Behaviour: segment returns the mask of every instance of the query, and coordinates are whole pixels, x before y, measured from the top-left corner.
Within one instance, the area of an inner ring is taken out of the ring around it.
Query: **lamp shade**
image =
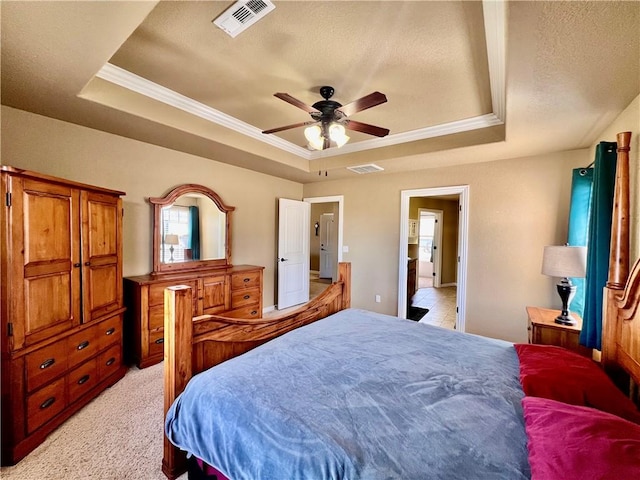
[[[179,239],[178,235],[174,234],[165,234],[163,243],[167,245],[178,245],[179,243]]]
[[[542,268],[542,274],[554,277],[571,277],[578,278],[585,277],[586,273],[587,255],[587,247],[573,246],[545,246],[544,250]]]

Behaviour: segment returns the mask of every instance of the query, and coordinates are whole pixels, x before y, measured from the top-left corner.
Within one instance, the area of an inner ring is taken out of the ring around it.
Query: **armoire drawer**
[[[102,353],[97,357],[98,377],[100,381],[109,376],[120,368],[122,361],[122,350],[120,345],[115,345]]]
[[[27,397],[27,431],[31,433],[63,410],[66,406],[66,401],[65,388],[66,382],[65,377],[63,377]]]
[[[98,349],[102,350],[112,344],[121,344],[122,334],[122,317],[120,314],[100,323],[97,327],[98,343]]]
[[[67,376],[67,388],[69,403],[73,403],[77,399],[90,390],[98,383],[98,377],[97,360],[94,358],[84,363],[70,372]]]
[[[67,369],[67,341],[64,339],[45,347],[37,350],[27,355],[26,356],[26,369],[27,391],[31,392],[56,377],[63,374]]]
[[[99,325],[97,325],[79,332],[68,337],[67,341],[68,357],[68,365],[70,368],[81,363],[95,354],[99,351],[98,329]]]

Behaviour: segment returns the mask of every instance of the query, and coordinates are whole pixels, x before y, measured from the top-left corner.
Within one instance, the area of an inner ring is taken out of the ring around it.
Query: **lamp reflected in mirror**
[[[168,234],[164,236],[164,242],[163,240],[164,245],[169,245],[169,249],[170,255],[169,262],[174,262],[174,247],[175,245],[179,245],[179,239],[178,235],[174,234]]]

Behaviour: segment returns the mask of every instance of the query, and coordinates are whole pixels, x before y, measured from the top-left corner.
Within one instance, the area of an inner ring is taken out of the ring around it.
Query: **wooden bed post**
[[[629,273],[629,217],[630,213],[629,186],[629,156],[631,132],[624,132],[617,135],[617,161],[612,222],[610,254],[608,279],[604,291],[602,349],[602,363],[608,374],[615,380],[620,380],[623,384],[626,380],[620,377],[619,370],[615,367],[619,364],[618,357],[618,347],[621,329],[617,315],[618,303],[623,292]]]
[[[192,316],[193,309],[191,287],[180,285],[165,289],[164,300],[165,321],[164,330],[165,343],[164,358],[164,418],[173,402],[184,389],[192,374],[192,356],[191,352],[193,335]],[[173,445],[164,434],[164,455],[162,465],[162,471],[170,479],[174,479],[186,470],[186,454]]]
[[[342,295],[342,304],[341,309],[345,309],[350,308],[351,291],[351,264],[346,262],[340,262],[338,265],[338,281],[343,282],[344,284]]]

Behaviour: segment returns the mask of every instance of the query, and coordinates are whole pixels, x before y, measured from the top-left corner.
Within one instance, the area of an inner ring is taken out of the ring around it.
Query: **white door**
[[[419,208],[419,262],[418,266],[419,288],[430,287],[434,287],[438,288],[441,286],[442,254],[442,227],[443,211]]]
[[[334,213],[323,213],[320,218],[320,243],[319,264],[320,262],[319,275],[320,278],[329,278],[333,279],[335,259],[335,243],[334,238],[335,234],[334,221]]]
[[[277,271],[277,308],[281,309],[307,302],[309,298],[309,239],[310,217],[310,203],[287,199],[279,199],[278,218],[279,225]]]

